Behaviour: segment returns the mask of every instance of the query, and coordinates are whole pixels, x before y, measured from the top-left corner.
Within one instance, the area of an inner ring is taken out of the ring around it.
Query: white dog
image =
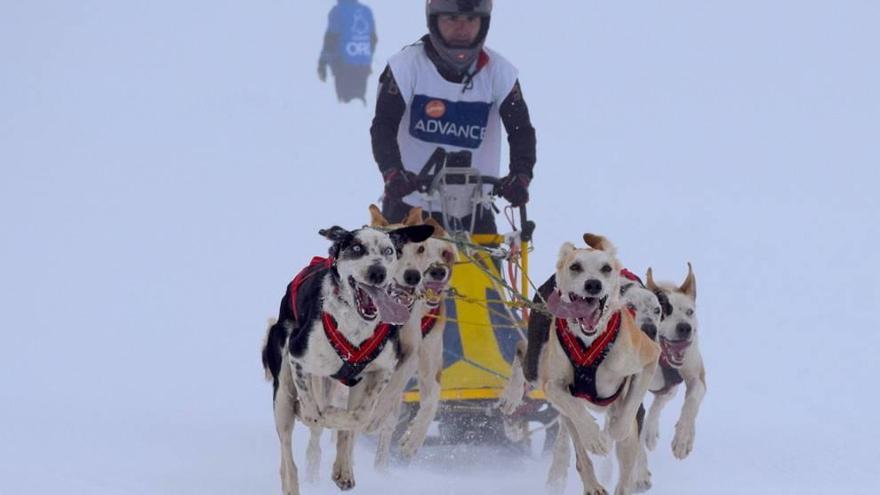
[[[375,463],[378,469],[386,468],[389,460],[392,436],[398,421],[404,390],[413,373],[418,369],[419,399],[419,408],[401,440],[401,454],[406,459],[411,459],[424,442],[430,424],[436,415],[440,399],[440,379],[443,361],[443,329],[445,325],[445,311],[444,296],[451,278],[453,266],[457,257],[455,245],[448,240],[444,228],[431,217],[425,223],[434,227],[434,235],[418,245],[415,256],[423,270],[420,297],[407,324],[401,329],[401,346],[404,350],[400,363],[380,397],[369,429],[375,429],[379,434]],[[388,223],[376,210],[373,219],[374,226]]]
[[[620,296],[620,267],[614,246],[603,237],[585,233],[584,239],[591,249],[577,249],[568,242],[561,247],[556,269],[556,289],[548,297],[548,307],[554,315],[547,342],[541,351],[539,362],[539,380],[549,401],[560,412],[562,425],[572,437],[577,459],[576,465],[586,494],[597,495],[607,493],[596,478],[587,452],[605,456],[614,440],[620,467],[620,477],[615,491],[618,495],[632,493],[639,450],[636,415],[655,371],[660,350],[655,342],[639,330],[630,313],[623,307]],[[596,421],[588,412],[587,407],[599,411],[607,411],[605,429],[600,429]]]
[[[317,258],[291,282],[281,303],[278,320],[269,329],[263,351],[263,365],[273,382],[273,398],[276,426],[281,444],[281,476],[284,495],[299,495],[299,485],[297,471],[292,454],[292,436],[294,420],[297,416],[309,427],[319,426],[338,430],[336,460],[331,478],[343,490],[351,489],[355,483],[351,459],[355,433],[366,425],[381,391],[398,360],[399,350],[398,327],[409,319],[410,310],[388,295],[389,274],[394,272],[403,247],[408,243],[425,241],[433,232],[433,227],[421,225],[401,228],[388,232],[367,228],[351,231],[335,227],[320,232],[333,242],[328,259]],[[326,388],[330,378],[350,387],[347,406],[341,409],[327,400]]]
[[[662,409],[674,396],[679,384],[684,382],[686,386],[685,398],[672,442],[672,452],[677,459],[684,459],[692,452],[695,435],[695,420],[706,389],[704,364],[698,346],[698,327],[695,304],[696,292],[696,280],[689,262],[688,275],[681,285],[655,283],[651,268],[646,275],[648,287],[657,294],[663,304],[665,317],[660,326],[659,337],[661,349],[660,366],[649,388],[655,396],[648,413],[644,433],[645,444],[650,451],[655,449],[659,435],[659,417]]]

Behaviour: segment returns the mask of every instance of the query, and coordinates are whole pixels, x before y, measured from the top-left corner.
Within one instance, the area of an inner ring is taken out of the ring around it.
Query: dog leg
[[[576,469],[581,479],[584,489],[584,495],[608,495],[607,491],[601,484],[596,477],[593,465],[590,459],[583,440],[578,438],[578,434],[573,421],[569,418],[565,417],[561,417],[567,430],[571,436],[575,452],[576,462]]]
[[[547,398],[558,411],[569,419],[574,428],[569,430],[573,437],[579,440],[587,450],[598,455],[607,455],[610,449],[611,441],[606,432],[600,429],[596,421],[583,404],[582,400],[573,396],[561,381],[554,380],[547,383],[545,387],[545,393]],[[575,442],[576,451],[577,453],[577,442]]]
[[[508,381],[498,400],[497,406],[502,413],[506,415],[512,415],[521,404],[525,392],[526,382],[522,366],[523,360],[526,350],[526,342],[522,339],[517,345],[514,359],[511,368],[511,376]]]
[[[428,429],[436,414],[439,407],[441,389],[442,359],[443,349],[441,335],[439,332],[429,336],[430,341],[426,340],[419,350],[419,364],[418,377],[420,401],[418,412],[403,437],[401,444],[401,454],[406,459],[412,459],[424,443]]]
[[[321,426],[322,415],[316,402],[316,397],[312,391],[312,377],[303,371],[301,367],[292,363],[288,363],[289,368],[294,370],[294,380],[298,402],[298,415],[308,428]]]
[[[365,372],[362,381],[349,390],[349,400],[347,409],[342,409],[335,406],[328,406],[323,412],[323,423],[325,427],[341,430],[358,431],[363,429],[371,416],[380,392],[388,380],[388,373],[384,371]]]
[[[306,468],[306,481],[309,483],[315,483],[319,480],[320,466],[322,452],[320,444],[323,428],[316,426],[309,427],[310,432],[310,436],[306,452],[307,465]]]
[[[391,441],[398,422],[401,408],[401,402],[398,402],[394,410],[387,416],[386,420],[380,428],[378,432],[378,438],[376,454],[374,462],[374,466],[377,471],[382,472],[387,471],[390,459]]]
[[[655,395],[645,421],[644,436],[645,445],[649,451],[653,451],[656,447],[659,436],[659,420],[660,414],[665,405],[674,398],[678,387],[674,387],[665,393]]]
[[[546,482],[548,491],[553,495],[561,495],[564,491],[567,480],[567,473],[571,460],[571,439],[564,417],[559,417],[559,428],[553,448],[551,465]]]
[[[292,436],[294,427],[297,399],[296,390],[292,382],[291,370],[286,358],[283,362],[279,376],[279,384],[273,406],[277,433],[280,441],[281,457],[280,473],[282,484],[283,495],[299,495],[299,488],[297,469],[293,461],[292,446]]]
[[[336,459],[333,466],[332,479],[339,489],[345,491],[352,489],[355,485],[352,460],[355,435],[355,431],[347,431],[339,430],[337,433],[337,448]]]
[[[633,493],[642,493],[648,491],[652,486],[651,477],[652,475],[648,468],[646,450],[644,444],[644,428],[641,435],[643,436],[639,439],[638,446],[638,456],[635,469],[633,484]]]
[[[631,377],[627,392],[623,398],[615,402],[615,406],[611,410],[607,424],[607,430],[612,439],[619,441],[626,438],[636,419],[636,415],[652,380],[657,367],[657,360],[653,359],[644,366],[642,371]]]
[[[376,431],[383,427],[388,417],[393,414],[393,410],[399,410],[399,406],[402,399],[403,393],[410,378],[413,374],[418,364],[416,352],[412,351],[408,355],[404,355],[398,363],[387,384],[382,391],[378,399],[369,424],[367,426],[365,431],[369,433]]]
[[[638,459],[639,451],[639,440],[635,418],[630,427],[629,433],[624,439],[617,441],[615,446],[619,467],[619,478],[618,483],[615,489],[615,495],[628,495],[632,493],[632,486],[635,468]]]
[[[675,427],[675,433],[672,444],[673,455],[678,459],[684,459],[692,452],[695,435],[695,419],[706,390],[703,375],[686,379],[686,392],[684,402],[679,419]]]

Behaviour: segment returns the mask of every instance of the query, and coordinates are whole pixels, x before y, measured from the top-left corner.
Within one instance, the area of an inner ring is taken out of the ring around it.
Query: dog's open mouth
[[[415,287],[401,285],[395,281],[389,286],[388,291],[389,294],[395,301],[404,306],[411,311],[415,301]]]
[[[692,342],[691,340],[669,340],[661,336],[660,340],[662,355],[666,362],[675,367],[681,366],[684,362],[685,354]]]
[[[604,313],[607,300],[607,296],[603,298],[589,297],[580,296],[572,292],[568,293],[568,301],[565,301],[559,291],[554,291],[548,299],[547,304],[549,311],[558,318],[573,319],[577,321],[582,333],[587,336],[592,336],[596,334],[598,330],[598,324]]]
[[[423,293],[426,305],[431,308],[435,308],[440,305],[444,297],[444,293],[447,286],[447,281],[424,281],[423,284],[424,289]]]
[[[399,303],[393,298],[382,288],[358,282],[353,277],[349,277],[349,283],[355,295],[357,312],[364,320],[371,321],[380,318],[384,323],[399,324],[406,323],[409,317],[410,311],[407,307]]]

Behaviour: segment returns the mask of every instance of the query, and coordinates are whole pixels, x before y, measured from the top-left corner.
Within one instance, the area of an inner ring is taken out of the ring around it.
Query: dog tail
[[[264,336],[262,348],[262,363],[266,381],[272,381],[274,373],[273,373],[272,369],[274,365],[274,353],[270,350],[273,347],[272,342],[277,341],[277,335],[273,336],[273,330],[278,322],[277,318],[268,318],[266,335]]]

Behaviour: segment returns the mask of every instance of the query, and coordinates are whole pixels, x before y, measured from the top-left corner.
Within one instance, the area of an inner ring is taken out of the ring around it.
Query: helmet
[[[426,15],[431,43],[443,60],[459,72],[464,72],[477,58],[482,49],[488,32],[493,4],[492,0],[427,0],[426,7]],[[457,47],[448,45],[440,34],[437,18],[442,14],[465,15],[481,16],[482,20],[480,30],[474,42],[469,47]]]

